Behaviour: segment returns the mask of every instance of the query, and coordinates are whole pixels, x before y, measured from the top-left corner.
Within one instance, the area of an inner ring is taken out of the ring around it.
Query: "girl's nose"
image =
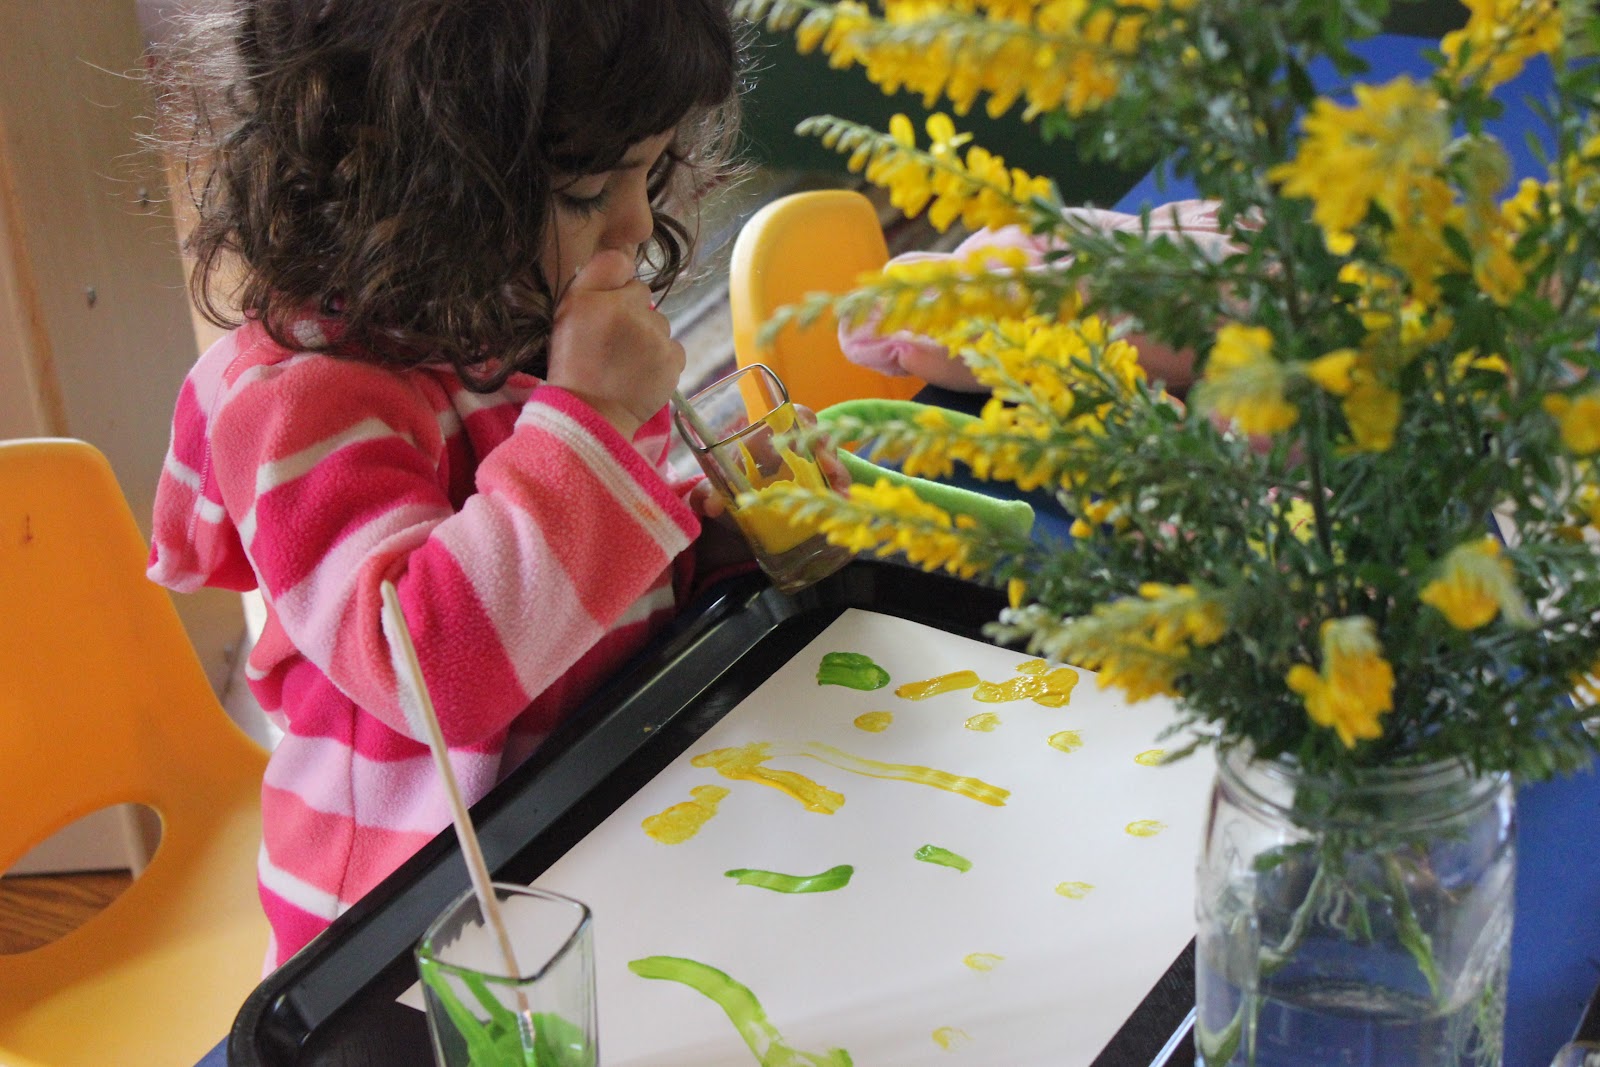
[[[626,196],[621,197],[617,209],[609,218],[606,235],[606,246],[632,251],[642,248],[650,239],[654,231],[654,217],[649,198],[647,185],[641,180],[636,186],[628,189]]]

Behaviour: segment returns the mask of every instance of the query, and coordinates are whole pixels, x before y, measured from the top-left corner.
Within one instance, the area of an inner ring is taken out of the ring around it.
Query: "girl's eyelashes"
[[[595,214],[605,206],[610,188],[609,182],[597,185],[581,182],[557,191],[557,201],[562,208],[579,217]]]

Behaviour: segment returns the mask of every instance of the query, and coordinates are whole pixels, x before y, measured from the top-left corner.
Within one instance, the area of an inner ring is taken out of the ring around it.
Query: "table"
[[[531,880],[707,728],[847,606],[866,606],[974,637],[1000,605],[997,593],[882,562],[857,562],[820,586],[792,598],[779,595],[754,576],[736,580],[702,603],[539,753],[474,809],[488,859],[500,877]],[[220,1045],[203,1065],[427,1063],[425,1025],[421,1013],[394,1003],[394,996],[414,979],[409,950],[421,928],[467,883],[449,832],[434,841],[253,993],[236,1021],[224,1060]],[[1600,776],[1588,774],[1529,787],[1520,796],[1519,886],[1507,1022],[1507,1067],[1543,1067],[1576,1025],[1596,978],[1600,949],[1600,870],[1590,857],[1600,845]],[[1186,1041],[1161,1056],[1192,999],[1192,961],[1180,958],[1095,1067],[1178,1067],[1194,1063]]]

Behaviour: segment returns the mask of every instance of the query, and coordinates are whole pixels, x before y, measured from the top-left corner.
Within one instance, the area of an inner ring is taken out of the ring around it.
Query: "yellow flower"
[[[1345,746],[1352,749],[1358,739],[1374,739],[1382,735],[1379,716],[1392,711],[1393,670],[1383,656],[1372,619],[1359,616],[1324,621],[1319,632],[1323,665],[1321,673],[1304,664],[1293,665],[1286,676],[1287,687],[1303,698],[1309,716],[1316,724],[1334,729]]]
[[[981,536],[975,521],[966,515],[953,515],[921,499],[913,490],[880,478],[874,485],[854,484],[849,488],[849,506],[836,505],[833,501],[816,525],[831,543],[842,545],[855,552],[871,550],[882,556],[902,552],[909,562],[926,570],[943,569],[967,579],[977,575],[980,561],[975,555]],[[784,493],[777,501],[781,506],[805,498],[784,486]]]
[[[1381,384],[1369,373],[1357,373],[1350,390],[1344,397],[1341,406],[1351,430],[1354,446],[1358,451],[1373,452],[1385,452],[1392,446],[1401,411],[1401,399],[1397,392]]]
[[[1365,219],[1371,206],[1377,205],[1396,221],[1415,216],[1419,203],[1438,199],[1432,184],[1451,136],[1440,98],[1431,88],[1402,76],[1382,86],[1355,85],[1355,103],[1348,108],[1324,97],[1315,101],[1303,124],[1304,135],[1294,158],[1269,170],[1268,178],[1281,183],[1284,195],[1311,199],[1314,219],[1341,254],[1350,250],[1349,234]]]
[[[1592,389],[1571,397],[1561,394],[1551,394],[1543,399],[1543,408],[1557,420],[1563,445],[1576,455],[1587,456],[1600,450],[1600,389]]]
[[[1214,644],[1226,634],[1226,617],[1221,605],[1192,586],[1145,583],[1136,597],[1124,597],[1095,607],[1092,614],[1067,621],[1056,636],[1051,649],[1061,658],[1099,672],[1098,686],[1123,689],[1131,703],[1156,695],[1176,695],[1174,686],[1194,648]]]
[[[1359,354],[1351,349],[1339,349],[1311,361],[1306,367],[1306,374],[1313,382],[1326,391],[1340,397],[1347,395],[1353,387],[1351,373]]]
[[[824,145],[851,151],[847,165],[852,172],[861,172],[870,183],[889,190],[891,203],[911,218],[927,209],[929,222],[942,233],[959,218],[970,229],[997,228],[1031,221],[1034,199],[1055,203],[1058,199],[1052,180],[1006,166],[1004,159],[976,146],[968,148],[963,159],[960,149],[971,141],[971,133],[958,133],[948,115],[933,113],[925,124],[930,141],[926,149],[918,149],[910,119],[898,113],[890,119],[888,137],[847,125],[831,127],[823,138]]]
[[[1438,576],[1425,585],[1420,595],[1421,601],[1439,610],[1453,627],[1464,631],[1481,628],[1503,612],[1511,624],[1525,626],[1532,624],[1532,615],[1515,582],[1515,577],[1508,560],[1502,557],[1499,542],[1488,537],[1454,547],[1438,565]]]
[[[1446,34],[1439,45],[1452,75],[1458,83],[1478,77],[1485,88],[1492,88],[1516,77],[1530,56],[1554,52],[1562,41],[1561,5],[1554,0],[1462,0],[1470,12],[1467,24],[1461,29]]]
[[[1251,434],[1274,434],[1290,428],[1298,419],[1298,408],[1283,397],[1288,376],[1283,366],[1271,355],[1274,341],[1270,330],[1228,323],[1219,330],[1197,393],[1197,403],[1203,408],[1234,420],[1242,431]]]

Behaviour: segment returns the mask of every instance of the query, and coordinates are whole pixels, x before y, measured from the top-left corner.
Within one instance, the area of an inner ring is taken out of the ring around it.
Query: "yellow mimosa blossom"
[[[1392,711],[1393,669],[1385,659],[1371,619],[1357,616],[1324,621],[1320,629],[1321,673],[1303,663],[1292,666],[1286,676],[1286,685],[1304,700],[1309,717],[1319,725],[1334,729],[1345,746],[1351,749],[1359,739],[1374,739],[1382,735],[1379,716]]]
[[[1317,385],[1328,392],[1341,397],[1349,393],[1353,387],[1351,373],[1359,354],[1350,349],[1340,349],[1313,360],[1306,365],[1306,374]]]
[[[1274,338],[1267,328],[1228,324],[1219,330],[1197,393],[1197,402],[1203,408],[1234,420],[1243,432],[1251,434],[1274,434],[1292,427],[1298,419],[1298,408],[1283,397],[1289,374],[1272,353]]]
[[[1600,527],[1600,487],[1592,484],[1586,484],[1579,487],[1575,495],[1574,503],[1583,516],[1587,524],[1591,526]]]
[[[1295,158],[1269,170],[1268,177],[1282,184],[1283,194],[1312,200],[1314,219],[1329,237],[1346,237],[1365,217],[1374,203],[1395,219],[1412,217],[1418,195],[1433,193],[1424,186],[1433,178],[1450,140],[1450,129],[1437,94],[1431,88],[1402,76],[1382,86],[1355,85],[1355,103],[1347,108],[1325,97],[1315,101],[1303,124],[1304,136]]]
[[[1462,0],[1471,14],[1464,28],[1445,34],[1439,48],[1446,58],[1451,75],[1459,82],[1479,77],[1487,89],[1514,79],[1521,71],[1527,59],[1537,54],[1549,54],[1559,47],[1562,37],[1561,5],[1556,0]]]
[[[921,499],[912,489],[881,479],[872,485],[854,483],[849,490],[849,506],[832,506],[816,525],[830,541],[858,553],[870,550],[881,556],[902,552],[908,561],[927,570],[943,569],[969,579],[978,573],[978,562],[973,553],[981,536],[976,521],[965,515],[953,515]],[[781,485],[782,494],[774,497],[774,504],[780,506],[806,498]]]
[[[1401,399],[1399,393],[1381,384],[1369,373],[1358,373],[1353,376],[1353,384],[1342,400],[1341,407],[1351,431],[1354,447],[1359,451],[1379,453],[1387,451],[1392,446],[1401,415]]]
[[[1454,547],[1438,565],[1438,576],[1425,585],[1420,595],[1421,601],[1439,610],[1453,627],[1463,630],[1478,629],[1503,612],[1508,621],[1516,625],[1531,625],[1532,615],[1515,582],[1515,577],[1509,562],[1502,556],[1499,542],[1490,536]]]
[[[1576,455],[1585,456],[1600,452],[1600,389],[1592,389],[1574,396],[1551,394],[1543,399],[1543,408],[1557,420],[1563,445]]]
[[[1005,0],[994,2],[931,3],[926,0],[884,0],[882,18],[871,18],[862,6],[851,3],[844,19],[825,7],[809,14],[797,32],[804,51],[820,46],[836,69],[860,64],[869,79],[887,94],[903,90],[918,94],[930,108],[942,95],[959,115],[968,113],[980,95],[988,93],[987,112],[995,118],[1025,100],[1024,121],[1060,108],[1077,115],[1107,103],[1120,87],[1123,63],[1136,56],[1150,24],[1150,16],[1168,8],[1183,9],[1191,0],[1139,0],[1113,8],[1088,0]],[[928,27],[937,18],[937,30]]]
[[[1062,658],[1099,672],[1098,685],[1123,689],[1131,703],[1156,695],[1176,695],[1174,686],[1194,648],[1214,644],[1226,634],[1226,617],[1221,605],[1192,586],[1146,583],[1135,597],[1124,597],[1095,607],[1090,615],[1067,621],[1056,636],[1052,650]]]
[[[853,124],[838,123],[825,127],[824,146],[851,153],[846,164],[852,172],[860,172],[871,183],[889,191],[891,203],[910,218],[927,210],[930,223],[942,232],[958,219],[970,229],[995,228],[1029,221],[1035,199],[1051,203],[1058,201],[1052,181],[1006,165],[1003,159],[973,145],[962,155],[960,149],[971,141],[971,134],[957,132],[950,117],[937,112],[925,122],[930,144],[919,150],[910,120],[899,113],[891,118],[887,137]]]

